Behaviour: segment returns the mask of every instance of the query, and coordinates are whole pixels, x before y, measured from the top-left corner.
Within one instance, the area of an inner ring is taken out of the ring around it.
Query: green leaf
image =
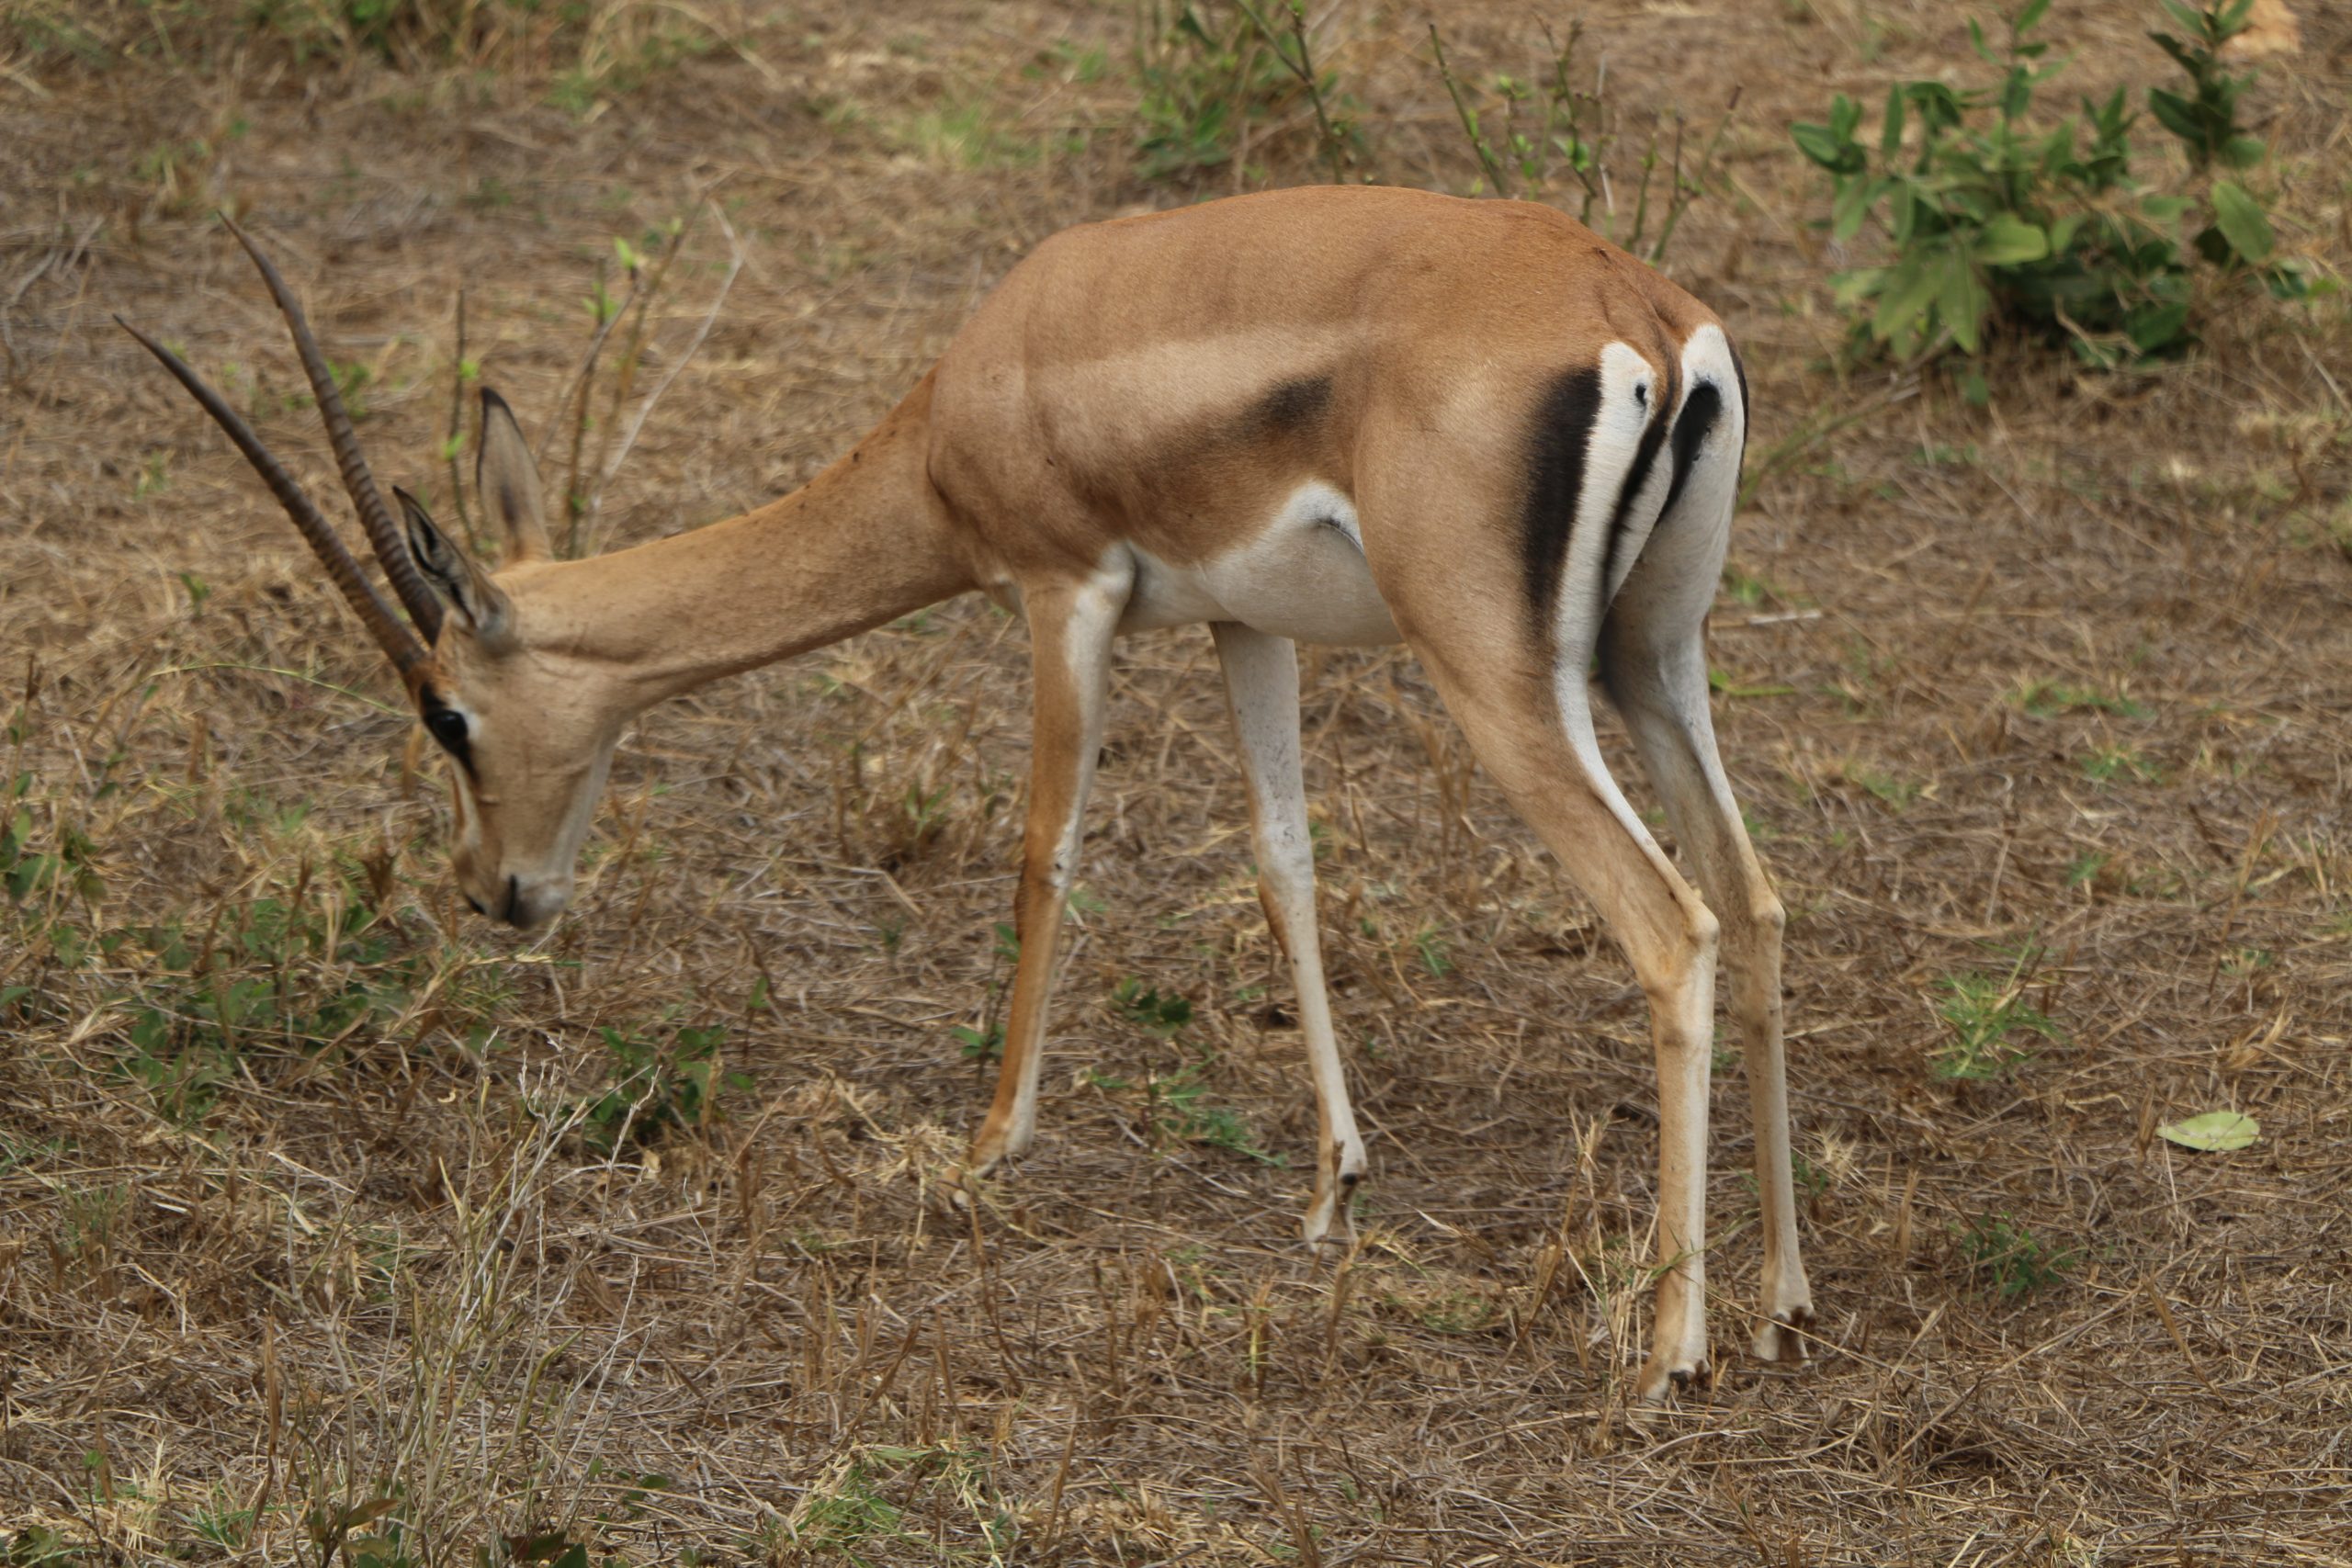
[[[1897,83],[1890,86],[1881,138],[1882,157],[1891,162],[1900,149],[1905,117],[1905,101],[1901,85]]]
[[[1951,333],[1954,343],[1963,354],[1974,355],[1981,342],[1981,324],[1990,304],[1989,295],[1971,265],[1959,255],[1947,255],[1939,268],[1938,310],[1944,327]]]
[[[2018,67],[2011,71],[2000,89],[2000,103],[2004,115],[2012,119],[2022,117],[2031,103],[2033,77],[2029,72]]]
[[[2195,149],[2200,148],[2204,141],[2203,130],[2191,106],[2178,96],[2162,89],[2152,89],[2149,94],[2149,107],[2163,126]]]
[[[2200,55],[2192,53],[2176,38],[2161,32],[2152,32],[2147,35],[2162,48],[2164,51],[2194,78],[2199,71]]]
[[[2143,355],[2158,354],[2178,344],[2186,333],[2188,308],[2185,302],[2144,308],[2132,312],[2125,320],[2125,331],[2136,348]]]
[[[2200,20],[2197,11],[2180,0],[2161,0],[2162,7],[2173,17],[2177,24],[2186,29],[2193,32],[2199,29]]]
[[[1940,280],[1939,270],[1930,266],[1927,256],[1916,254],[1907,257],[1893,270],[1873,316],[1871,331],[1883,342],[1920,328],[1928,308],[1937,295]]]
[[[2221,155],[2224,162],[2233,168],[2246,168],[2261,162],[2267,153],[2267,146],[2260,137],[2241,134],[2230,138],[2222,147]]]
[[[1841,182],[1832,207],[1830,233],[1834,241],[1844,243],[1858,233],[1868,216],[1876,193],[1876,182],[1862,178],[1853,178]]]
[[[2268,257],[2275,244],[2272,229],[2259,203],[2242,187],[2227,180],[2214,183],[2211,193],[2217,225],[2238,255],[2249,263],[2259,264]]]
[[[2050,254],[2050,239],[2044,229],[2008,213],[1997,213],[1984,225],[1971,250],[1974,259],[1984,265],[2000,266],[2042,259]]]
[[[1791,134],[1800,150],[1809,159],[1832,173],[1853,174],[1861,172],[1866,164],[1866,158],[1860,147],[1828,126],[1798,122],[1791,127]]]
[[[2028,0],[2012,23],[2012,29],[2015,34],[2021,35],[2030,30],[2041,22],[2050,8],[2051,0]]]
[[[2222,1152],[2246,1148],[2260,1139],[2259,1124],[2253,1117],[2238,1111],[2212,1111],[2162,1125],[2157,1130],[2159,1135],[2178,1145],[2199,1151]]]

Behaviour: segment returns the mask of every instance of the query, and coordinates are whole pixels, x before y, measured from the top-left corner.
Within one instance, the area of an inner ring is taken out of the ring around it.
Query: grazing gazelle
[[[975,588],[1025,610],[1035,647],[1034,756],[1017,910],[1020,953],[1001,1077],[967,1167],[977,1177],[1030,1144],[1062,910],[1077,870],[1114,637],[1122,631],[1207,622],[1219,652],[1250,795],[1266,916],[1293,966],[1319,1113],[1317,1178],[1304,1232],[1322,1241],[1365,1168],[1325,993],[1300,764],[1295,641],[1410,644],[1485,766],[1611,924],[1649,1001],[1659,1083],[1660,1182],[1654,1345],[1638,1386],[1651,1399],[1706,1371],[1703,1201],[1714,971],[1720,938],[1749,1081],[1764,1248],[1757,1355],[1798,1359],[1813,1311],[1795,1233],[1781,1017],[1781,908],[1747,840],[1712,736],[1702,627],[1724,557],[1747,426],[1743,373],[1718,319],[1657,274],[1552,209],[1389,189],[1321,187],[1258,195],[1067,231],[1013,269],[904,400],[853,449],[800,491],[743,516],[590,560],[551,559],[537,474],[505,403],[485,392],[479,485],[508,543],[495,573],[468,558],[404,493],[406,543],[376,490],[298,305],[266,259],[246,243],[294,333],[353,503],[420,640],[398,621],[310,502],[232,411],[173,355],[141,336],[260,470],[402,676],[423,723],[453,762],[456,878],[476,910],[529,928],[562,908],[617,738],[632,716],[668,695],[828,644]],[[1686,884],[1625,799],[1596,745],[1588,683],[1595,656],[1707,899]]]

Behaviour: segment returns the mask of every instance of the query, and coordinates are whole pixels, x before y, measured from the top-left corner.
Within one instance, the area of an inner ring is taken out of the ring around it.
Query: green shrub
[[[1317,66],[1303,6],[1280,0],[1270,6],[1247,0],[1182,0],[1172,8],[1154,0],[1138,8],[1133,65],[1138,90],[1135,141],[1138,176],[1151,181],[1190,179],[1230,168],[1247,143],[1263,152],[1282,151],[1283,125],[1303,106],[1316,131],[1315,150],[1336,183],[1360,160],[1363,149],[1353,99],[1340,91],[1336,75]]]
[[[1741,93],[1736,87],[1711,133],[1686,151],[1685,124],[1679,108],[1661,112],[1642,147],[1637,177],[1622,156],[1634,143],[1621,137],[1619,114],[1606,92],[1606,62],[1593,71],[1590,91],[1573,85],[1581,23],[1571,23],[1565,44],[1546,27],[1548,55],[1532,82],[1501,73],[1491,77],[1487,94],[1453,69],[1436,23],[1429,27],[1432,61],[1481,173],[1472,190],[1523,199],[1574,203],[1577,219],[1655,265],[1662,262],[1681,216],[1713,183],[1715,159]],[[1615,199],[1620,191],[1632,197],[1623,209]]]
[[[2050,9],[2050,0],[2029,0],[2009,17],[2006,49],[1996,51],[1976,21],[1969,28],[1976,53],[2001,73],[1994,85],[1958,89],[1935,80],[1894,84],[1873,141],[1860,138],[1861,108],[1840,94],[1826,123],[1792,126],[1797,148],[1833,179],[1829,233],[1842,243],[1875,218],[1894,251],[1888,264],[1847,272],[1837,281],[1839,301],[1858,312],[1857,343],[1904,359],[1975,353],[2004,331],[2069,344],[2085,362],[2104,367],[2186,349],[2193,341],[2191,266],[2177,233],[2198,203],[2188,196],[2151,192],[2132,178],[2131,133],[2137,120],[2124,88],[2054,127],[2031,118],[2035,93],[2064,68],[2032,35]],[[2214,51],[2243,27],[2252,0],[2221,0],[2200,10],[2162,0],[2188,36],[2153,35],[2190,75],[2189,93],[2150,92],[2151,112],[2186,145],[2193,166],[2252,167],[2265,157],[2263,142],[2236,125],[2236,102],[2248,79],[2225,76]],[[2211,219],[2195,237],[2195,253],[2225,273],[2256,275],[2281,298],[2302,292],[2301,274],[2277,258],[2262,202],[2231,180],[2214,179],[2205,198]]]
[[[2000,1300],[2013,1303],[2062,1280],[2076,1258],[2072,1252],[2055,1252],[2016,1218],[2005,1213],[1971,1218],[1955,1235],[1958,1249],[1973,1276]]]
[[[600,1154],[650,1145],[671,1128],[701,1127],[708,1122],[719,1099],[729,1090],[748,1089],[751,1081],[745,1074],[721,1071],[721,1052],[729,1032],[724,1026],[677,1028],[666,1047],[607,1026],[599,1031],[607,1052],[607,1088],[583,1103],[580,1126],[583,1140]]]
[[[2025,1060],[2030,1052],[2013,1043],[2021,1034],[2054,1041],[2064,1037],[2056,1022],[2024,1000],[2019,981],[2026,964],[2023,959],[2005,980],[1971,972],[1946,977],[1941,984],[1945,994],[1935,1009],[1953,1036],[1932,1054],[1933,1076],[1947,1081],[1981,1081],[1996,1078]]]

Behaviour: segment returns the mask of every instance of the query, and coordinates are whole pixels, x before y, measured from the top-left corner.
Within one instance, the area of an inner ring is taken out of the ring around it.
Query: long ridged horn
[[[345,485],[377,558],[395,592],[429,647],[437,637],[443,614],[441,604],[415,569],[400,529],[375,484],[337,388],[300,306],[271,261],[232,220],[222,214],[222,221],[255,264],[290,330],[323,422]]]
[[[403,677],[428,657],[425,649],[377,592],[334,528],[243,420],[179,357],[118,315],[115,321],[152,353],[220,425],[273,491],[379,645]]]

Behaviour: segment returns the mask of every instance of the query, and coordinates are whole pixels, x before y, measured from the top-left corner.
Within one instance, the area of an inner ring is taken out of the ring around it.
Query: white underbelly
[[[1216,621],[1233,621],[1295,641],[1341,645],[1378,645],[1399,640],[1394,620],[1375,587],[1361,546],[1356,513],[1347,497],[1329,485],[1311,481],[1292,493],[1271,522],[1253,537],[1220,555],[1186,564],[1170,564],[1130,546],[1137,574],[1120,630],[1130,631]]]

